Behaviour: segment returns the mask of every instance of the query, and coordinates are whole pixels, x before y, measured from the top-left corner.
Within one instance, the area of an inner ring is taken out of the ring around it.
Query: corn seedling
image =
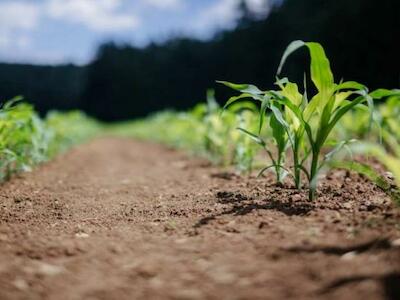
[[[277,182],[282,183],[285,177],[290,173],[284,166],[285,154],[289,144],[289,141],[284,128],[280,126],[280,122],[276,119],[280,117],[278,113],[270,116],[269,124],[271,129],[271,133],[272,143],[274,143],[277,151],[273,152],[268,141],[260,135],[266,119],[265,115],[268,108],[271,108],[270,103],[270,95],[262,91],[256,86],[248,84],[236,84],[224,81],[218,81],[220,83],[242,93],[237,96],[231,97],[225,105],[223,109],[227,109],[236,102],[249,98],[260,102],[260,108],[258,128],[257,133],[247,128],[240,127],[237,129],[249,137],[260,146],[264,150],[271,161],[271,164],[264,168],[260,173],[260,175],[268,169],[274,169]]]
[[[80,111],[72,111],[63,113],[54,111],[47,114],[45,121],[50,138],[47,156],[52,157],[57,154],[65,151],[71,147],[97,135],[97,134],[101,129],[101,125],[95,120],[90,118]]]
[[[14,173],[21,171],[26,171],[30,170],[32,166],[45,160],[49,142],[49,136],[44,122],[39,117],[30,105],[24,103],[20,103],[21,98],[17,97],[5,103],[0,112],[0,156],[1,166],[0,164],[1,179],[7,179]]]
[[[173,147],[183,149],[206,158],[216,165],[225,166],[235,165],[239,171],[244,172],[251,170],[255,151],[253,144],[236,130],[236,127],[241,124],[247,127],[253,127],[256,120],[255,113],[256,108],[253,104],[245,106],[233,106],[221,115],[221,108],[215,99],[213,90],[207,91],[207,102],[196,105],[193,109],[185,112],[179,112],[169,111],[159,112],[145,119],[115,125],[111,127],[110,131],[114,134],[132,136],[143,139],[164,143]]]
[[[253,142],[243,134],[239,134],[236,140],[237,142],[235,146],[234,159],[234,163],[237,169],[241,172],[250,172],[252,169],[254,161],[254,157],[256,153],[256,149],[253,146]],[[254,116],[253,110],[244,110],[237,114],[237,124],[238,128],[248,128],[254,126],[253,122]]]
[[[309,193],[309,199],[314,200],[316,193],[318,175],[321,170],[334,156],[338,152],[350,142],[345,140],[334,143],[328,139],[331,133],[342,117],[358,106],[363,106],[370,111],[369,123],[373,123],[373,100],[391,96],[397,92],[382,89],[369,93],[367,87],[354,81],[341,82],[336,84],[330,67],[330,63],[321,45],[313,42],[293,41],[284,52],[277,74],[279,75],[288,57],[299,48],[304,47],[308,49],[311,59],[310,69],[311,79],[317,91],[309,101],[305,87],[303,93],[299,92],[298,85],[285,78],[277,80],[278,90],[262,91],[254,85],[244,84],[234,84],[227,82],[220,82],[242,93],[238,96],[233,97],[226,103],[225,108],[237,101],[247,98],[260,102],[259,133],[265,121],[266,114],[269,110],[270,125],[277,150],[277,158],[273,157],[269,147],[259,135],[245,129],[241,130],[266,149],[276,171],[278,183],[282,180],[283,172],[290,173],[294,178],[297,187],[301,188],[301,173],[304,173],[308,181]],[[293,162],[292,173],[284,164],[284,155],[288,147],[292,150]],[[328,145],[332,150],[323,156],[324,150]],[[268,165],[262,172],[270,168]]]
[[[22,97],[17,97],[3,104],[0,110],[0,180],[8,179],[12,174],[23,171],[29,171],[33,166],[46,160],[75,143],[80,142],[92,135],[99,129],[99,125],[94,121],[89,119],[81,113],[66,114],[58,113],[51,113],[46,120],[41,119],[30,104],[21,102]]]

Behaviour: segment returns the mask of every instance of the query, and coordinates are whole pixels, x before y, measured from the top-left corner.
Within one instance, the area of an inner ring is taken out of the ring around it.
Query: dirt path
[[[305,201],[305,193],[301,195],[291,188],[281,189],[272,184],[272,179],[240,178],[209,166],[203,161],[191,159],[181,153],[157,145],[116,138],[103,138],[80,146],[51,162],[0,187],[0,299],[358,299],[400,299],[400,213],[382,193],[356,175],[348,177],[343,171],[330,174],[318,201],[311,204]]]

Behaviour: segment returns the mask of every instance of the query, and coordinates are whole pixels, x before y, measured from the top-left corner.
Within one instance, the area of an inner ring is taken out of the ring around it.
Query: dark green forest
[[[43,113],[51,109],[68,109],[79,108],[103,120],[111,121],[143,116],[153,111],[167,108],[184,109],[204,100],[206,88],[216,88],[219,101],[226,101],[227,91],[214,83],[216,79],[244,83],[250,82],[269,89],[273,84],[278,63],[283,50],[292,40],[300,39],[322,43],[331,61],[334,74],[340,74],[343,79],[354,79],[371,87],[399,88],[400,84],[400,59],[398,43],[400,36],[400,0],[304,0],[287,0],[280,4],[276,4],[267,18],[262,19],[252,15],[242,3],[243,16],[234,30],[217,33],[209,42],[186,38],[175,38],[161,44],[153,43],[144,48],[108,43],[101,45],[93,62],[83,68],[70,65],[56,67],[0,64],[0,95],[2,100],[22,94]],[[301,53],[292,57],[283,73],[295,80],[303,79],[304,60]]]
[[[41,112],[46,112],[52,109],[56,108],[60,110],[69,110],[81,107],[81,97],[86,85],[87,75],[87,67],[78,67],[73,65],[53,66],[37,66],[21,64],[8,64],[0,63],[0,96],[2,101],[6,100],[18,95],[22,95],[30,102],[34,103],[36,108]]]

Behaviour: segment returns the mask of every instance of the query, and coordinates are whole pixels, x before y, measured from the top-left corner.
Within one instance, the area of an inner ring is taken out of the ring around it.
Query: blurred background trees
[[[144,48],[108,43],[101,45],[93,62],[83,67],[68,65],[55,67],[22,65],[0,64],[0,94],[3,100],[21,94],[43,113],[51,109],[82,109],[94,116],[107,121],[113,121],[143,116],[153,111],[167,108],[184,109],[204,100],[206,88],[216,87],[215,80],[219,79],[244,83],[251,82],[266,88],[272,86],[281,54],[289,42],[296,39],[321,42],[331,60],[334,74],[359,81],[370,87],[398,88],[400,84],[400,58],[398,44],[400,37],[400,0],[308,0],[304,1],[287,0],[276,2],[268,16],[253,15],[242,1],[241,8],[242,16],[235,29],[218,33],[211,40],[203,41],[187,38],[174,38],[160,44],[151,44]],[[303,77],[304,61],[301,52],[287,64],[284,74],[298,80]],[[223,102],[227,94],[225,89],[217,87],[217,96]]]

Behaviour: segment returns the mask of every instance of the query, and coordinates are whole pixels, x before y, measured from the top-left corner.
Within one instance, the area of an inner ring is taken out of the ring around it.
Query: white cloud
[[[240,0],[216,0],[213,4],[208,6],[196,16],[190,25],[196,32],[209,34],[220,29],[229,29],[235,26],[237,21],[241,16],[241,12],[239,9]],[[257,14],[264,15],[269,11],[271,0],[245,0],[248,7],[251,11]]]
[[[16,46],[21,49],[29,49],[32,44],[32,40],[29,36],[25,35],[21,35],[17,37],[14,42],[15,42]]]
[[[137,28],[140,22],[138,18],[133,14],[118,11],[122,3],[120,0],[48,0],[46,7],[46,12],[49,17],[66,22],[72,22],[77,24],[81,24],[94,31],[103,32],[110,32],[124,30],[131,30]]]
[[[71,61],[71,57],[69,57],[61,51],[57,52],[57,51],[46,50],[42,51],[30,51],[28,52],[23,49],[16,49],[14,47],[12,52],[2,52],[0,48],[0,61],[6,61],[9,63],[22,63],[42,65],[57,65],[65,63]],[[79,62],[75,57],[74,61]],[[84,61],[87,62],[87,60]]]
[[[240,16],[238,9],[237,11],[239,0],[218,0],[216,3],[204,9],[194,21],[192,25],[198,30],[207,31],[211,29],[215,29],[228,28],[234,26],[235,22]]]
[[[268,10],[270,3],[270,1],[268,0],[246,0],[246,3],[251,11],[258,13],[265,13],[266,10]]]
[[[19,1],[9,1],[0,3],[0,28],[3,30],[7,28],[7,30],[18,29],[23,29],[28,30],[33,29],[37,26],[39,19],[40,12],[37,5],[31,3]]]
[[[53,52],[38,50],[38,46],[43,43],[41,33],[48,26],[56,26],[58,30],[70,30],[65,24],[74,24],[98,34],[92,36],[112,36],[113,32],[125,36],[135,31],[134,37],[143,35],[143,40],[154,38],[163,34],[167,36],[174,32],[202,38],[210,37],[216,30],[233,28],[242,13],[237,9],[241,0],[215,0],[211,1],[189,0],[0,0],[0,60],[8,59],[17,61],[54,62],[60,62],[65,60],[86,61],[90,55],[86,54],[80,58],[75,54],[70,57],[64,53],[63,45],[57,45],[58,49]],[[272,0],[245,0],[251,11],[259,13],[268,12]],[[155,22],[153,16],[167,19],[165,26]],[[195,1],[201,2],[193,5]],[[139,19],[143,15],[143,20]]]
[[[20,34],[23,32],[29,32],[35,29],[39,25],[40,11],[36,5],[23,1],[9,1],[0,3],[0,48],[8,48],[12,47],[17,48],[26,48],[30,45],[30,41],[26,34]]]
[[[2,32],[1,34],[0,32],[0,51],[4,50],[10,53],[18,51],[22,51],[26,50],[31,49],[32,44],[32,40],[29,36],[22,34],[15,34],[6,32]]]
[[[10,40],[9,36],[5,34],[0,33],[0,51],[3,47],[4,48],[8,47],[11,41]]]
[[[269,13],[273,5],[273,1],[271,0],[246,0],[246,3],[250,11],[257,17],[262,17],[260,18],[266,17]]]
[[[142,3],[156,8],[163,9],[177,9],[182,7],[183,3],[183,1],[181,0],[142,0]]]

